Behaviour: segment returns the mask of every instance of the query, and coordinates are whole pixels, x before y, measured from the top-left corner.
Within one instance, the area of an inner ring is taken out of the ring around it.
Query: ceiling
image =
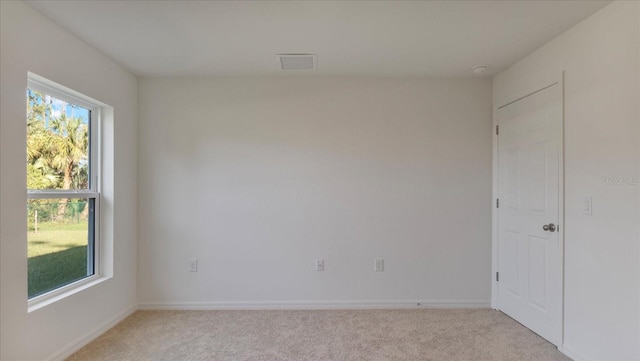
[[[320,76],[371,76],[472,77],[471,67],[482,64],[490,67],[485,76],[496,74],[607,4],[609,1],[295,1],[47,1],[26,1],[40,12],[112,58],[139,76],[278,76],[293,74]],[[282,72],[276,57],[278,53],[317,53],[317,70]]]

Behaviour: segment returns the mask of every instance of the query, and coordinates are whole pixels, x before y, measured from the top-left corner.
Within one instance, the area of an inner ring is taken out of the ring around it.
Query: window
[[[89,99],[67,89],[30,74],[26,95],[27,101],[27,157],[26,161],[27,185],[28,297],[30,303],[55,297],[94,280],[100,275],[99,238],[100,182],[99,139],[100,106]]]

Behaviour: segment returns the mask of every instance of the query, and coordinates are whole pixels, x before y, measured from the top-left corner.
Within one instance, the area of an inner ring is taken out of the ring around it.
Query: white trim
[[[62,361],[64,360],[109,330],[139,309],[135,305],[128,308],[116,316],[98,326],[92,331],[80,337],[67,345],[48,359],[47,361]]]
[[[552,83],[541,88],[526,94],[498,107],[498,109],[501,109],[517,102],[533,95],[543,91],[554,86],[555,85],[560,83],[560,81],[557,81]]]
[[[364,300],[362,301],[277,301],[255,302],[248,301],[228,302],[156,302],[140,303],[137,309],[144,310],[306,310],[325,309],[329,310],[336,309],[410,309],[414,308],[437,309],[485,309],[490,308],[490,301],[415,301],[409,300],[387,301],[376,301]]]
[[[496,280],[496,275],[499,271],[498,262],[498,210],[496,206],[496,201],[499,196],[499,190],[498,186],[499,182],[499,176],[498,141],[499,137],[496,133],[498,128],[498,118],[497,113],[498,107],[496,104],[495,94],[494,93],[493,102],[493,115],[492,138],[492,151],[493,155],[492,160],[492,197],[490,202],[490,206],[492,210],[492,218],[491,261],[491,272],[490,276],[491,282],[491,307],[498,310],[498,283]],[[495,81],[493,86],[495,89]]]
[[[65,190],[53,189],[51,190],[27,190],[27,199],[45,199],[68,198],[98,198],[100,193],[90,190]]]
[[[557,346],[561,353],[564,346],[565,334],[565,250],[566,246],[565,233],[566,228],[565,205],[566,190],[565,183],[565,143],[565,118],[566,108],[565,85],[565,71],[563,70],[560,75],[561,97],[562,106],[560,143],[559,146],[559,178],[558,183],[559,190],[558,205],[559,209],[558,218],[558,239],[562,246],[560,251],[561,267],[561,325],[561,331]]]
[[[27,72],[28,83],[27,83],[29,88],[34,88],[55,97],[62,97],[69,98],[73,104],[87,108],[91,110],[95,110],[100,107],[108,106],[108,105],[68,87],[64,86],[32,72]]]
[[[561,349],[559,346],[558,350],[565,355],[575,361],[588,361],[588,358],[585,357],[575,352],[571,346],[567,346],[566,342]]]
[[[48,305],[70,296],[107,280],[111,278],[111,276],[107,276],[96,274],[92,275],[66,285],[62,286],[50,291],[27,300],[27,312],[30,313]]]
[[[103,124],[102,111],[107,105],[90,97],[33,73],[28,71],[27,78],[27,84],[29,89],[40,91],[50,96],[72,104],[80,106],[90,111],[88,120],[89,142],[88,148],[89,176],[89,189],[81,189],[59,190],[55,189],[35,190],[27,190],[27,199],[84,198],[94,200],[93,207],[93,221],[88,231],[93,231],[92,242],[87,245],[90,252],[93,247],[93,262],[88,263],[88,271],[94,273],[89,276],[75,282],[54,289],[41,295],[27,299],[27,311],[31,312],[111,278],[111,273],[104,272],[103,250],[105,246],[101,231],[103,222],[100,203],[101,198],[103,166],[102,157],[102,130]]]

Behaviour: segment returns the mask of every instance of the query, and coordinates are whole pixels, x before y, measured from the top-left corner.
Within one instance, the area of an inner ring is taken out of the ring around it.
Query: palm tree
[[[73,105],[66,103],[61,105],[62,115],[53,118],[53,99],[45,94],[35,90],[27,89],[27,185],[28,189],[73,189],[88,188],[88,126],[78,117],[73,117]],[[62,220],[66,212],[68,199],[61,199],[57,213],[56,220]],[[71,117],[66,111],[68,106],[71,106]]]
[[[64,113],[58,117],[51,119],[50,128],[53,134],[51,138],[51,151],[50,166],[62,174],[62,185],[61,189],[66,190],[71,189],[72,183],[81,184],[87,184],[87,172],[80,171],[80,164],[87,164],[88,158],[88,125],[83,123],[80,118],[67,117]],[[57,217],[58,220],[63,219],[66,211],[66,207],[67,199],[61,199]]]
[[[51,166],[50,160],[54,151],[54,143],[52,140],[53,135],[50,130],[47,130],[44,125],[44,116],[37,117],[30,113],[27,124],[27,189],[53,189],[60,188],[60,175],[58,171]]]

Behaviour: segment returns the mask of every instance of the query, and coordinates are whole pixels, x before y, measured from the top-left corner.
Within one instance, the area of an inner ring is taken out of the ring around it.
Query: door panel
[[[503,276],[507,284],[507,288],[512,295],[516,297],[520,295],[519,280],[519,255],[520,235],[515,232],[506,232],[506,242],[505,246],[506,250],[506,271]]]
[[[530,172],[529,181],[529,187],[530,193],[529,202],[531,211],[546,212],[547,210],[547,191],[548,187],[547,182],[548,176],[546,167],[547,165],[547,142],[537,143],[532,145],[529,154],[529,168]]]
[[[534,305],[538,306],[542,311],[546,311],[546,275],[547,271],[546,262],[546,250],[547,240],[539,237],[531,236],[529,239],[529,258],[528,262],[529,268],[529,279],[528,283],[529,289],[529,302]]]
[[[499,177],[499,196],[501,204],[498,210],[498,267],[500,274],[498,285],[498,308],[551,342],[557,345],[561,342],[562,328],[562,238],[558,231],[543,230],[543,226],[552,223],[557,226],[560,222],[562,161],[562,97],[561,84],[557,83],[497,110],[500,133],[498,137]]]

